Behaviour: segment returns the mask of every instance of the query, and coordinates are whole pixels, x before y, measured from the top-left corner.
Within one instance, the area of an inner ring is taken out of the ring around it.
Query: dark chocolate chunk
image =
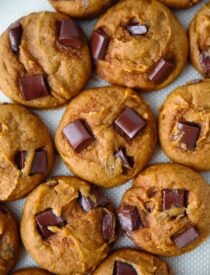
[[[122,113],[115,119],[114,124],[114,125],[116,129],[119,133],[120,134],[129,140],[131,140],[135,137],[143,130],[146,125],[146,123],[144,119],[138,114],[130,108],[128,107],[126,107]]]
[[[133,159],[131,157],[127,156],[125,149],[126,148],[119,148],[117,152],[114,154],[116,159],[120,158],[122,161],[124,169],[129,169],[133,167]]]
[[[132,231],[138,229],[142,224],[138,211],[136,207],[127,205],[123,205],[119,210],[118,212],[118,216],[121,226],[122,230],[126,231]]]
[[[40,150],[36,150],[34,156],[31,168],[31,174],[33,174],[46,173],[47,171],[47,154],[45,150],[39,149]]]
[[[11,47],[14,52],[17,53],[19,52],[19,47],[21,43],[22,31],[22,27],[20,23],[21,22],[17,22],[13,24],[12,24],[8,31],[9,33],[9,38]]]
[[[192,226],[192,227],[188,229],[182,233],[173,237],[172,238],[175,244],[178,248],[183,248],[187,246],[187,245],[191,243],[199,237],[199,234],[196,228]]]
[[[105,241],[109,241],[113,239],[115,235],[115,226],[116,222],[115,219],[115,215],[112,213],[106,213],[103,218],[102,229],[102,231],[103,237]]]
[[[26,151],[19,151],[21,152],[17,152],[17,154],[15,156],[15,161],[19,170],[22,170],[25,166],[26,159],[27,153]]]
[[[79,202],[81,206],[85,212],[89,212],[92,209],[96,207],[96,203],[92,200],[91,199],[90,197],[82,196],[82,194],[80,194],[79,198]]]
[[[113,275],[137,275],[137,273],[133,266],[127,263],[118,261],[116,262],[115,263],[114,271]]]
[[[208,51],[204,51],[200,53],[200,63],[204,73],[207,75],[210,73],[210,53],[209,55]]]
[[[172,208],[179,208],[186,207],[186,203],[187,191],[182,189],[166,189],[162,191],[162,210],[165,211]]]
[[[91,47],[92,55],[95,60],[99,60],[97,59],[103,60],[105,56],[106,52],[110,42],[110,38],[108,34],[104,31],[101,29],[95,30],[92,36],[91,43]]]
[[[146,34],[148,31],[148,27],[145,25],[140,25],[137,23],[130,23],[130,24],[126,26],[126,28],[129,32],[130,34],[135,36]]]
[[[74,150],[78,153],[79,153],[89,146],[94,140],[94,138],[92,134],[89,130],[87,126],[83,120],[79,119],[73,122],[65,127],[63,130],[63,133],[71,145]]]
[[[160,84],[166,80],[175,68],[176,66],[175,62],[162,58],[156,62],[153,69],[148,73],[148,76],[149,80],[156,84]]]
[[[76,24],[76,22],[71,19],[66,19],[68,20],[63,20],[59,22],[60,26],[59,37],[58,35],[58,40],[60,44],[74,48],[79,49],[82,47],[83,43],[83,37],[81,28]]]
[[[182,135],[181,142],[181,143],[185,144],[187,149],[190,150],[194,150],[196,146],[196,143],[198,139],[200,132],[200,128],[199,124],[193,123],[194,122],[189,122],[185,121],[187,122],[178,123],[178,127],[181,131],[183,136]]]
[[[58,217],[53,213],[52,209],[46,209],[46,210],[42,212],[37,214],[35,218],[36,219],[36,223],[39,229],[42,234],[43,238],[45,239],[54,234],[53,232],[48,229],[48,226],[56,226],[61,228],[61,227],[65,226],[66,223],[65,222],[62,218],[63,217]]]
[[[39,98],[47,96],[49,96],[48,88],[44,77],[43,75],[33,75],[35,76],[30,76],[21,78],[19,79],[20,87],[23,98],[27,101],[33,100]]]
[[[91,189],[91,194],[95,195],[96,199],[96,202],[98,207],[103,207],[110,203],[110,200],[109,199],[103,191],[102,189],[96,186],[92,186]]]

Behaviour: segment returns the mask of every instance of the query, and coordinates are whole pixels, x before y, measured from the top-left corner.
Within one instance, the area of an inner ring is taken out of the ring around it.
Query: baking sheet
[[[210,275],[210,237],[205,243],[192,252],[179,257],[167,258],[165,259],[171,266],[175,274],[182,275]],[[47,0],[0,0],[0,34],[13,22],[19,18],[32,12],[37,12],[46,10],[53,11],[53,9],[50,5]],[[201,77],[192,67],[189,63],[181,75],[173,84],[162,90],[157,92],[146,94],[141,93],[144,99],[149,102],[157,120],[158,110],[167,95],[177,87],[193,79],[197,79]],[[43,120],[51,132],[52,136],[54,136],[57,126],[64,112],[65,108],[61,108],[56,110],[40,111],[34,110]],[[177,11],[176,13],[182,23],[187,30],[189,23],[196,12],[207,0],[203,0],[197,6],[187,10],[181,11]],[[107,192],[117,208],[119,204],[122,196],[126,189],[129,188],[131,183],[130,182],[122,186],[108,190]],[[36,264],[30,256],[26,252],[22,246],[20,258],[15,270],[25,267],[36,266]],[[63,163],[57,154],[53,172],[51,175],[70,175],[69,171]],[[7,205],[13,212],[16,216],[18,220],[20,220],[23,206],[25,202],[25,198],[12,203],[7,203]],[[151,163],[167,162],[168,160],[160,148],[158,147]],[[96,20],[82,21],[81,24],[85,31],[89,38]],[[114,247],[117,248],[125,246],[132,246],[132,242],[126,237],[120,237],[117,241]],[[88,87],[104,86],[108,84],[100,80],[97,76],[93,75]],[[9,102],[10,100],[0,92],[0,102]],[[210,184],[210,172],[203,174]]]

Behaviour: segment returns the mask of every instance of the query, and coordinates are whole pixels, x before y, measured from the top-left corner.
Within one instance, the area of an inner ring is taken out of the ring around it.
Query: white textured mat
[[[172,267],[175,274],[182,275],[210,275],[210,237],[204,244],[192,252],[182,256],[174,258],[168,258],[166,259]],[[29,13],[47,10],[53,10],[46,0],[0,0],[0,34],[13,22],[19,18]],[[167,95],[177,87],[192,79],[200,78],[199,74],[194,70],[189,63],[180,77],[170,86],[160,91],[148,94],[142,94],[145,100],[149,102],[157,118],[159,108]],[[41,117],[50,130],[51,134],[54,135],[56,128],[65,108],[46,111],[36,111]],[[195,13],[207,0],[201,0],[202,3],[193,8],[183,11],[176,12],[184,26],[187,29],[192,17]],[[119,205],[121,197],[130,184],[129,183],[120,187],[107,190],[116,207]],[[21,256],[15,270],[25,267],[36,265],[29,255],[22,249]],[[57,156],[54,170],[52,175],[70,175],[70,173],[66,167],[62,162],[59,156]],[[20,200],[15,202],[6,204],[14,211],[18,219],[20,219],[23,205],[25,200]],[[168,160],[159,147],[158,148],[153,158],[152,163],[167,162]],[[95,20],[90,21],[84,21],[82,24],[88,36],[90,36]],[[132,246],[132,243],[126,238],[119,238],[115,246],[115,247]],[[106,83],[94,77],[94,80],[90,81],[88,87],[101,86],[107,85]],[[10,100],[0,92],[0,102],[6,102]],[[206,178],[210,184],[210,173],[204,173],[205,178]]]

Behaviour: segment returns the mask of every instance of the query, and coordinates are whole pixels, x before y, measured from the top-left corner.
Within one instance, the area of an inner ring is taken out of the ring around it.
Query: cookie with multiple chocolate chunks
[[[111,187],[119,185],[126,182],[140,172],[152,157],[156,144],[156,129],[154,117],[148,105],[131,89],[123,88],[117,87],[107,87],[91,89],[83,92],[72,100],[65,112],[56,131],[55,143],[60,154],[64,161],[72,172],[81,178],[100,186],[107,187]],[[82,200],[86,208],[92,208],[91,201]]]
[[[116,220],[113,206],[102,190],[74,177],[56,177],[42,184],[33,191],[28,197],[25,206],[21,222],[21,234],[23,242],[28,252],[41,267],[55,274],[87,274],[93,269],[107,256],[110,245],[115,239],[115,234]],[[81,197],[92,202],[92,207],[87,210],[81,202]],[[58,255],[65,255],[65,257],[58,257]]]
[[[196,83],[190,83],[178,88],[167,97],[160,110],[159,119],[159,135],[161,146],[168,157],[175,162],[188,166],[201,171],[210,171],[210,134],[209,130],[210,108],[210,80],[207,80]]]
[[[48,275],[52,274],[47,271],[42,269],[34,268],[28,268],[24,269],[17,271],[11,274],[14,275]]]
[[[0,37],[0,81],[2,91],[13,100],[19,103],[30,107],[41,108],[54,108],[63,105],[82,90],[86,84],[91,74],[92,64],[88,47],[84,34],[80,26],[73,20],[62,14],[49,12],[42,12],[31,14],[23,17],[9,27]]]
[[[11,272],[11,270],[16,262],[18,257],[19,247],[19,237],[18,228],[15,220],[13,216],[9,210],[2,206],[0,206],[0,236],[1,240],[0,245],[0,274],[3,275],[7,275],[10,270]]]
[[[177,256],[192,250],[202,243],[210,235],[210,207],[209,203],[210,197],[210,189],[207,183],[201,175],[187,167],[176,164],[158,164],[149,167],[138,176],[134,181],[133,185],[124,195],[122,199],[120,208],[118,212],[118,217],[122,228],[137,246],[153,254],[165,256]],[[122,209],[130,209],[129,214]],[[135,226],[137,220],[142,222]],[[135,215],[130,213],[135,210]],[[124,213],[124,220],[122,218]]]
[[[121,1],[113,7],[108,10],[97,22],[92,35],[91,46],[92,56],[95,61],[98,73],[101,78],[113,84],[149,91],[158,90],[167,86],[176,79],[183,69],[187,61],[188,49],[188,43],[186,33],[184,29],[174,15],[169,9],[159,2],[154,0],[129,0],[125,1]]]
[[[201,1],[202,0],[159,0],[159,1],[168,6],[172,8],[182,9],[189,8],[195,5]]]
[[[52,168],[54,155],[52,141],[48,130],[39,117],[20,105],[12,104],[2,105],[0,107],[0,201],[12,201],[21,198],[29,193],[48,175]]]
[[[93,275],[100,275],[104,274],[109,275],[125,275],[152,274],[169,275],[173,275],[168,265],[164,262],[158,258],[147,253],[128,248],[124,249],[120,249],[116,251],[103,261],[101,265],[93,272]]]

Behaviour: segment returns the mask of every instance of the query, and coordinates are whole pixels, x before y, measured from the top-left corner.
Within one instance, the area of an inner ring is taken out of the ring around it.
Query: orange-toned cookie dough
[[[202,0],[158,0],[160,1],[164,4],[165,4],[172,8],[182,9],[183,8],[189,8],[200,2]]]
[[[44,270],[36,268],[26,268],[28,269],[23,269],[13,273],[11,274],[15,275],[48,275],[52,274]]]

